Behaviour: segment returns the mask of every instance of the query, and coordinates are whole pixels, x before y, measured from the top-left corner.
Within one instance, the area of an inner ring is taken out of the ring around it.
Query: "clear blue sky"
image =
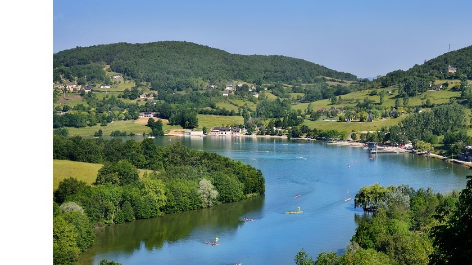
[[[284,0],[235,0],[231,1],[217,0],[187,1],[178,0],[104,1],[63,1],[55,0],[53,4],[53,52],[72,48],[121,42],[142,43],[170,40],[193,42],[239,54],[283,55],[303,59],[323,65],[332,69],[351,73],[361,77],[374,77],[399,69],[406,70],[415,65],[436,57],[451,50],[455,50],[472,45],[472,0],[402,0],[390,1],[368,0]]]

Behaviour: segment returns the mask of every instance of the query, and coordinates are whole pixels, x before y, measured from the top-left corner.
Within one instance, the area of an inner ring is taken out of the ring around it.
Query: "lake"
[[[155,142],[164,146],[178,141],[192,149],[216,153],[253,166],[261,170],[266,181],[266,191],[265,195],[239,202],[219,205],[212,208],[170,215],[102,228],[97,233],[94,245],[80,256],[78,264],[96,264],[103,259],[112,260],[127,265],[138,264],[295,264],[294,257],[302,248],[314,259],[321,251],[333,251],[342,253],[354,233],[359,219],[364,218],[362,209],[354,208],[354,196],[362,186],[378,183],[384,186],[406,184],[416,189],[430,187],[435,191],[444,193],[465,188],[469,169],[459,165],[447,163],[436,159],[410,154],[379,154],[372,156],[363,148],[347,146],[337,146],[315,141],[261,137],[156,137]],[[218,237],[218,246],[206,245],[204,241],[215,241]],[[295,211],[299,208],[304,212],[297,214],[284,214],[288,211]],[[254,221],[244,221],[249,218]]]

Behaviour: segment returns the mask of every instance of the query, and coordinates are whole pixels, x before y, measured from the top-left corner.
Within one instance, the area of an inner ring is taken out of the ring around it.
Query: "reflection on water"
[[[194,230],[205,230],[210,234],[215,235],[219,234],[223,231],[230,234],[246,221],[242,218],[246,217],[256,220],[261,218],[260,213],[264,200],[264,195],[239,202],[218,205],[211,208],[203,209],[181,213],[171,214],[149,219],[137,220],[133,222],[105,227],[96,230],[97,236],[93,247],[88,250],[81,256],[80,264],[92,264],[93,258],[97,253],[110,251],[117,252],[124,254],[131,254],[143,246],[147,250],[158,249],[163,247],[165,243],[173,244],[172,243],[190,236]],[[209,238],[194,239],[203,242]]]

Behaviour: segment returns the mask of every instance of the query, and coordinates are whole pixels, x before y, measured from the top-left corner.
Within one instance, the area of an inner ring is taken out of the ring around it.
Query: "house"
[[[448,67],[444,68],[446,69],[443,69],[449,73],[456,73],[457,68],[451,67],[449,64]]]
[[[155,116],[156,114],[155,112],[147,111],[145,112],[141,112],[139,115],[139,117],[151,118]]]
[[[142,94],[138,97],[141,99],[143,99],[147,98],[147,95],[146,94]]]
[[[216,135],[223,136],[227,136],[231,135],[231,128],[227,127],[216,127],[212,128],[209,134],[210,135],[211,135],[218,136]]]
[[[240,136],[241,134],[241,129],[237,127],[235,127],[231,129],[231,135],[234,136]]]
[[[442,84],[437,85],[433,86],[434,91],[435,90],[439,90],[438,91],[442,89]]]
[[[233,91],[234,87],[233,89],[233,83],[227,83],[226,86],[226,88],[224,89],[228,90]]]
[[[157,100],[153,99],[151,101],[152,104],[156,105],[157,104]]]
[[[92,87],[88,85],[82,89],[86,92],[88,92],[92,91]]]
[[[323,112],[327,110],[324,108],[318,108],[318,112]]]
[[[217,88],[217,86],[212,84],[213,85],[209,85],[206,87],[212,89]]]
[[[259,96],[259,95],[255,90],[252,94],[252,96],[258,98]]]
[[[67,85],[67,89],[72,92],[77,88],[77,84],[70,82],[72,83],[68,83]]]
[[[242,83],[238,83],[237,86],[238,87],[242,87],[244,85]]]
[[[103,84],[99,87],[102,88],[110,88],[110,85],[104,84]]]
[[[225,96],[229,96],[229,90],[224,90],[222,95]]]
[[[122,76],[119,74],[115,74],[111,76],[113,77],[111,78],[116,79],[122,79]]]

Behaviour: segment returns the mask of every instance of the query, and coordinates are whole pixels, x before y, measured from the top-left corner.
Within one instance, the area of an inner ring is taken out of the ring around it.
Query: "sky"
[[[368,0],[284,0],[237,0],[233,1],[217,0],[184,1],[180,0],[100,1],[81,0],[77,1],[55,0],[53,4],[53,53],[67,49],[120,42],[143,43],[162,41],[186,41],[224,50],[230,53],[248,55],[280,55],[307,60],[338,71],[349,72],[361,78],[378,76],[400,69],[404,70],[445,53],[472,45],[472,0],[402,0],[390,1]]]

